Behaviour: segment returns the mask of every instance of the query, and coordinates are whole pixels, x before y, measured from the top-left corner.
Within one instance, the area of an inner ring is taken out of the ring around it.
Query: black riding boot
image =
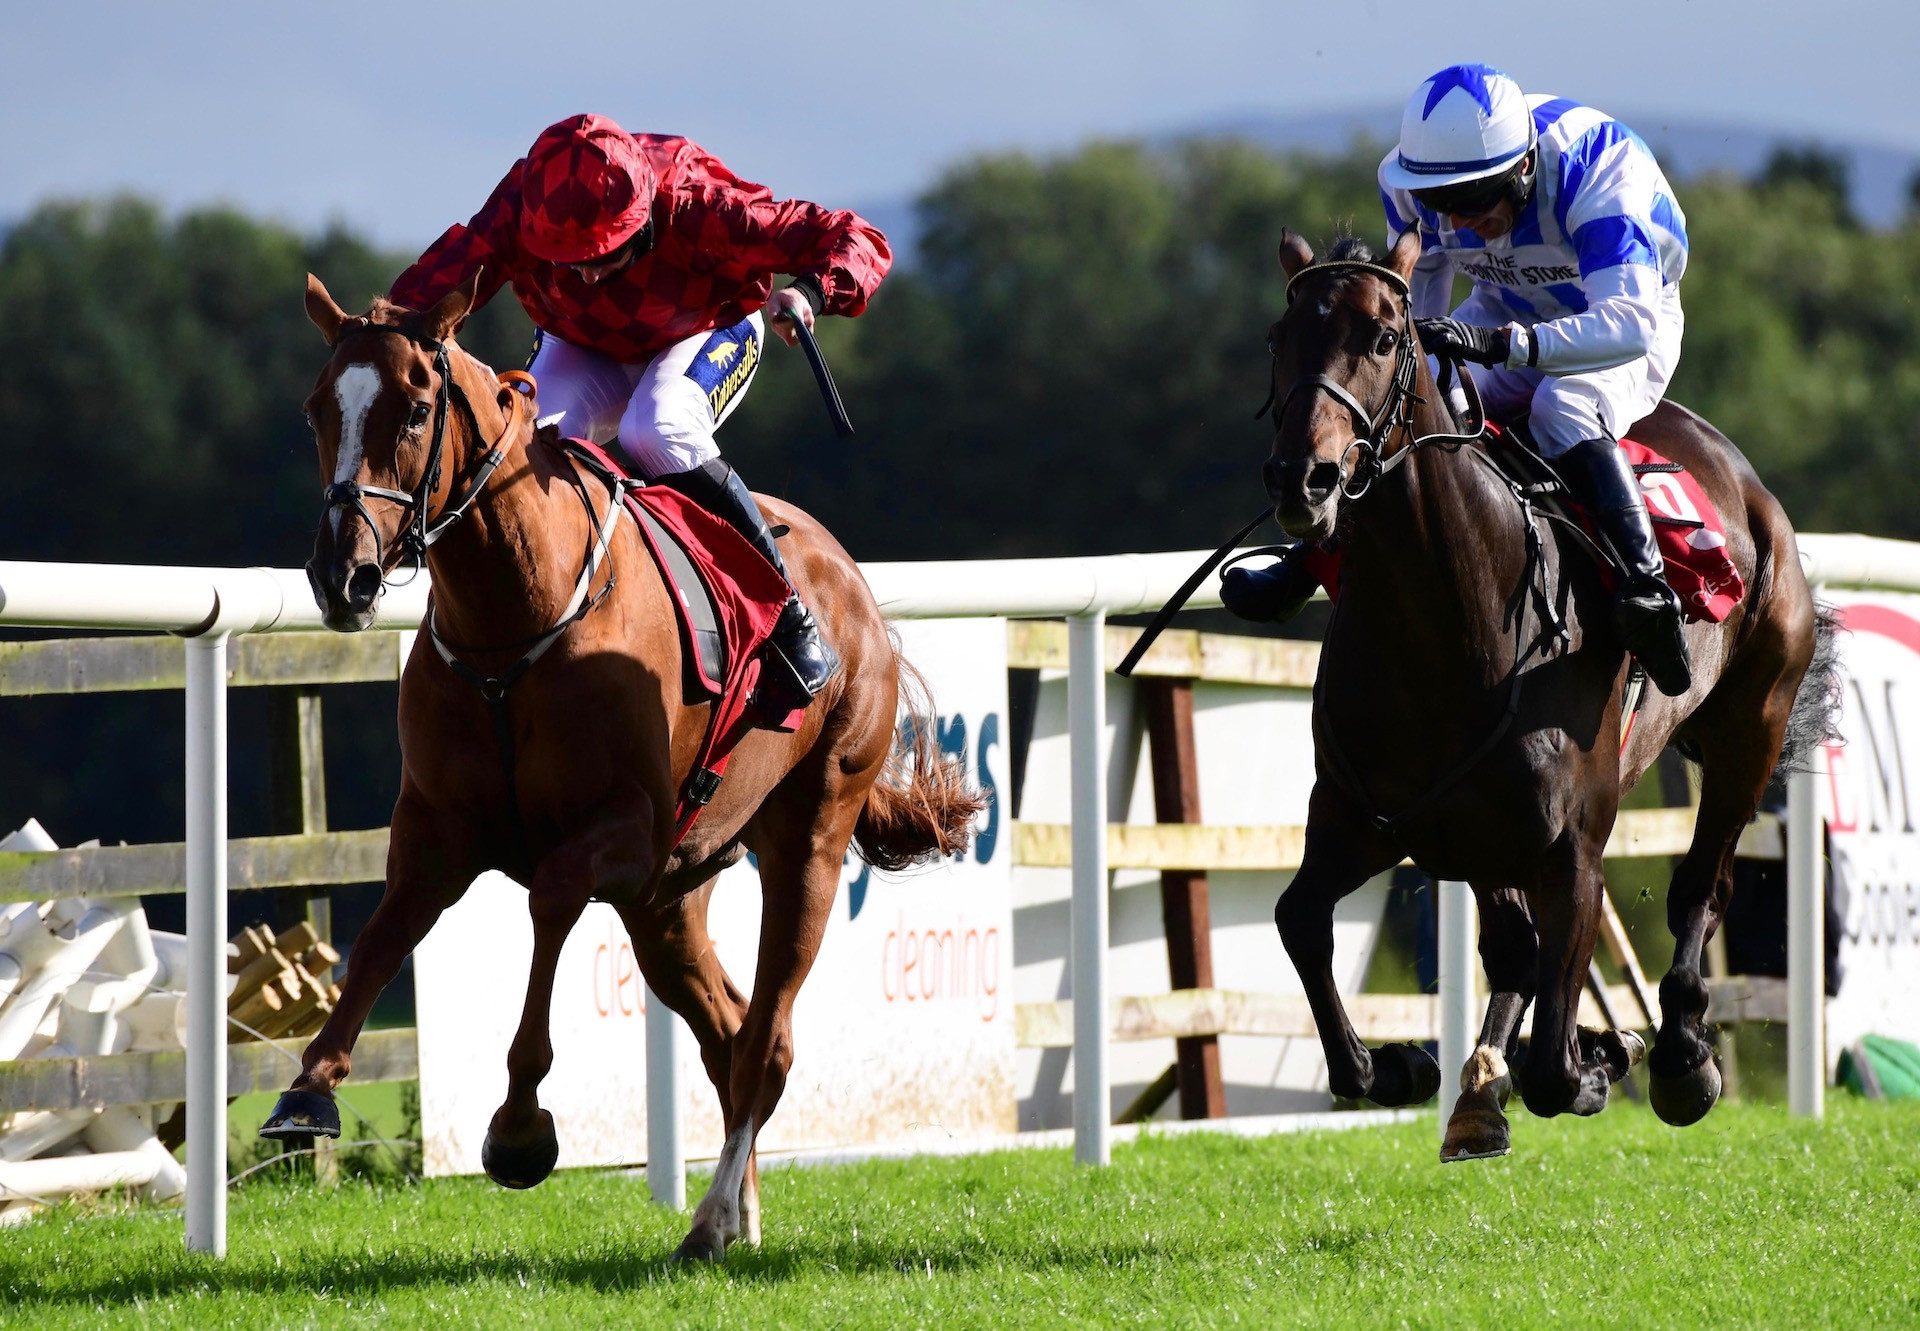
[[[1319,582],[1307,568],[1305,556],[1307,546],[1303,543],[1292,548],[1273,564],[1259,569],[1236,566],[1228,569],[1220,579],[1224,607],[1240,618],[1252,622],[1285,622],[1299,614],[1320,586]]]
[[[1664,566],[1640,486],[1620,448],[1609,438],[1581,441],[1552,463],[1588,510],[1626,568],[1627,580],[1615,600],[1614,625],[1630,651],[1640,660],[1653,684],[1665,695],[1678,696],[1690,690],[1692,680],[1689,657],[1682,631],[1682,610],[1678,597],[1664,580]]]
[[[768,641],[791,673],[791,679],[778,679],[778,671],[763,675],[763,685],[771,702],[802,708],[821,691],[840,667],[839,655],[821,638],[816,620],[795,592],[787,601]],[[656,481],[676,490],[734,526],[792,586],[792,581],[775,541],[752,494],[728,463],[716,458],[696,469],[659,476]]]

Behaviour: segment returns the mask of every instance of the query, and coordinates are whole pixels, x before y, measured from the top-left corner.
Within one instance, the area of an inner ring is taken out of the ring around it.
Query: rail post
[[[1074,1031],[1073,1076],[1076,1163],[1105,1166],[1111,1160],[1110,1077],[1107,1059],[1107,1021],[1106,952],[1108,943],[1107,832],[1104,681],[1104,610],[1096,609],[1069,618],[1069,701],[1072,869],[1071,940],[1070,949]]]
[[[1474,1043],[1475,904],[1468,883],[1457,881],[1436,881],[1438,918],[1439,1056],[1441,1079],[1438,1107],[1439,1130],[1443,1140],[1451,1110],[1460,1093],[1461,1071]]]
[[[1794,1116],[1819,1118],[1823,1115],[1826,1068],[1824,1020],[1825,901],[1823,863],[1824,837],[1813,770],[1791,772],[1788,781],[1788,816],[1786,840],[1788,895],[1788,1067],[1790,1111]]]
[[[226,1245],[227,1094],[225,944],[228,937],[226,839],[227,788],[226,737],[227,632],[218,631],[187,639],[185,818],[188,958],[187,995],[187,1156],[186,1237],[188,1250],[224,1257]]]
[[[678,1075],[678,1017],[649,987],[645,989],[646,1094],[647,1098],[647,1178],[652,1200],[677,1211],[685,1208],[686,1174],[680,1118]]]

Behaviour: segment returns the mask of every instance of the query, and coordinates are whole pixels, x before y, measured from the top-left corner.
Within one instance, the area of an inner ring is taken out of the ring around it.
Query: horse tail
[[[970,840],[974,816],[986,807],[986,796],[968,784],[962,760],[943,754],[937,744],[931,691],[924,677],[902,655],[896,638],[893,648],[907,713],[898,739],[855,824],[854,847],[864,863],[885,870],[899,870],[940,857],[964,852]]]
[[[1775,770],[1777,776],[1806,768],[1816,747],[1839,737],[1837,721],[1841,703],[1842,677],[1836,636],[1842,626],[1842,612],[1831,604],[1816,601],[1814,653],[1806,674],[1797,691],[1789,717],[1781,758]]]

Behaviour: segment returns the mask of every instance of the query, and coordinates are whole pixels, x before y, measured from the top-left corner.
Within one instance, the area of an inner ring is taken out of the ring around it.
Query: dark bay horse
[[[532,1187],[555,1166],[554,1122],[535,1094],[553,1059],[547,1023],[561,945],[591,897],[612,903],[623,919],[648,986],[692,1028],[722,1107],[726,1135],[714,1180],[677,1255],[717,1260],[736,1236],[759,1239],[755,1136],[778,1104],[794,1054],[791,1009],[820,947],[850,840],[869,862],[893,868],[964,848],[981,801],[932,746],[930,723],[912,726],[914,745],[896,745],[896,706],[905,666],[856,564],[820,525],[794,507],[762,498],[769,519],[790,529],[784,554],[801,592],[830,628],[845,666],[791,734],[757,730],[742,741],[711,804],[676,848],[674,808],[705,730],[707,707],[684,702],[681,640],[666,586],[630,520],[612,517],[610,490],[535,432],[532,404],[450,340],[474,298],[471,285],[420,314],[377,302],[369,315],[350,318],[310,276],[305,308],[333,351],[307,403],[328,496],[309,572],[329,626],[347,632],[368,627],[386,579],[410,548],[427,556],[435,626],[472,669],[499,673],[564,624],[506,696],[511,770],[488,701],[421,635],[401,677],[399,715],[403,783],[392,821],[385,895],[353,948],[341,998],[265,1131],[278,1135],[339,1125],[331,1100],[374,999],[440,915],[482,871],[500,869],[527,885],[535,941],[523,1016],[508,1053],[509,1091],[489,1125],[483,1157],[489,1176],[510,1187]],[[757,854],[764,909],[751,1001],[721,968],[706,929],[713,877],[750,849]]]
[[[1594,562],[1560,527],[1528,513],[1476,442],[1465,443],[1432,378],[1410,317],[1408,282],[1420,245],[1410,232],[1380,264],[1361,243],[1343,240],[1322,263],[1291,233],[1280,250],[1290,307],[1269,332],[1276,426],[1264,481],[1282,527],[1303,540],[1340,539],[1341,592],[1324,640],[1313,711],[1316,763],[1302,866],[1276,906],[1276,923],[1315,1013],[1334,1093],[1392,1106],[1423,1102],[1438,1088],[1438,1066],[1414,1045],[1368,1051],[1350,1025],[1334,983],[1332,914],[1336,902],[1407,855],[1434,877],[1470,882],[1481,912],[1480,952],[1492,995],[1443,1150],[1443,1160],[1505,1153],[1504,1105],[1523,1011],[1536,1003],[1531,1044],[1516,1081],[1531,1112],[1594,1114],[1643,1048],[1632,1034],[1580,1032],[1575,1016],[1598,930],[1604,888],[1602,854],[1623,794],[1674,740],[1704,769],[1695,835],[1668,891],[1674,959],[1660,986],[1661,1026],[1648,1059],[1652,1105],[1667,1123],[1689,1125],[1712,1108],[1721,1087],[1706,1025],[1701,953],[1729,901],[1734,850],[1790,737],[1805,748],[1824,733],[1833,700],[1827,669],[1813,670],[1818,618],[1786,514],[1731,443],[1686,408],[1664,402],[1632,435],[1690,470],[1717,505],[1748,594],[1724,622],[1687,625],[1695,684],[1683,697],[1650,694],[1622,748],[1622,686],[1628,666]]]

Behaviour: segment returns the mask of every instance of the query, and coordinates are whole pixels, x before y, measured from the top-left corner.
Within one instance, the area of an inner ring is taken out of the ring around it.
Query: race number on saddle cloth
[[[713,704],[706,732],[675,814],[676,845],[717,789],[734,747],[751,728],[794,730],[804,714],[800,709],[768,714],[753,706],[767,641],[789,595],[786,579],[729,524],[670,487],[632,484],[616,460],[592,442],[570,437],[557,445],[624,494],[624,502],[674,598],[686,664],[687,702]]]
[[[1625,438],[1617,443],[1637,479],[1655,530],[1666,582],[1679,598],[1686,620],[1721,623],[1744,596],[1744,581],[1727,553],[1725,526],[1714,504],[1690,472],[1637,441]],[[1337,544],[1311,545],[1302,551],[1303,564],[1334,601],[1338,598],[1341,557]],[[1564,496],[1568,508],[1592,531],[1592,520],[1577,498]],[[1487,423],[1487,435],[1519,443],[1496,422]],[[1615,569],[1603,562],[1602,574],[1611,589],[1616,577]]]

